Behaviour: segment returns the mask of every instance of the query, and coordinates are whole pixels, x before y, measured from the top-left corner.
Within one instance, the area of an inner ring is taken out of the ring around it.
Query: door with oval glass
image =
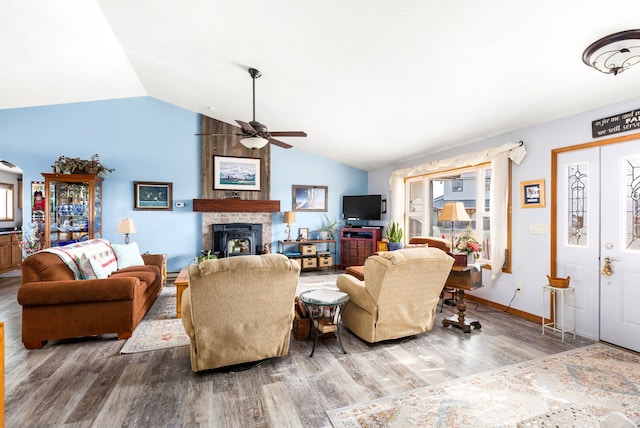
[[[557,157],[556,204],[556,276],[571,276],[571,286],[576,287],[576,326],[578,334],[594,339],[601,340],[640,352],[640,312],[637,307],[640,300],[640,140],[559,153]]]

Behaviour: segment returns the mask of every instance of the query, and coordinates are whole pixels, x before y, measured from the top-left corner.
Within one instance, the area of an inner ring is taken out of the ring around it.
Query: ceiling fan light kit
[[[247,123],[247,122],[235,120],[241,126],[242,134],[197,134],[195,135],[212,136],[237,135],[244,137],[240,140],[240,144],[250,149],[262,149],[266,144],[270,143],[286,149],[291,148],[291,145],[282,141],[273,138],[274,136],[291,137],[307,137],[306,133],[302,131],[286,131],[270,132],[267,126],[255,120],[255,80],[262,75],[260,71],[254,68],[249,68],[248,71],[252,79],[253,87],[253,119]]]
[[[269,142],[267,139],[260,137],[255,136],[257,137],[247,137],[240,140],[241,144],[250,149],[260,149],[264,147]]]
[[[582,57],[584,63],[603,73],[617,75],[640,62],[640,30],[635,29],[620,32],[609,35],[598,40],[585,49]]]

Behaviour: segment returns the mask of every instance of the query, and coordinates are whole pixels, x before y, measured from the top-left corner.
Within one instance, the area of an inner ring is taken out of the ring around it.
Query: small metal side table
[[[319,328],[313,321],[319,321],[320,318],[327,318],[322,316],[325,308],[329,309],[330,313],[330,307],[335,307],[334,318],[336,329],[335,333],[337,337],[341,349],[344,354],[347,353],[342,344],[340,334],[340,329],[342,309],[349,300],[349,294],[337,290],[325,289],[316,289],[303,292],[300,295],[300,300],[304,303],[311,318],[311,329],[315,331],[314,342],[310,357],[314,354],[319,334]],[[314,307],[318,310],[314,311],[312,307]],[[314,315],[318,311],[318,316]]]
[[[565,332],[573,333],[574,340],[576,335],[575,324],[576,320],[575,307],[575,290],[573,287],[559,288],[544,284],[542,292],[542,334],[545,335],[545,329],[549,329],[555,332],[561,333],[562,342],[564,342],[564,336]],[[565,327],[565,319],[564,315],[565,311],[565,296],[571,296],[572,300],[573,313],[572,324],[571,328]],[[555,320],[546,324],[544,315],[545,311],[545,295],[548,291],[549,295],[549,304],[551,307],[552,314]],[[558,297],[559,295],[560,318],[559,323],[557,319],[558,313],[557,309]]]

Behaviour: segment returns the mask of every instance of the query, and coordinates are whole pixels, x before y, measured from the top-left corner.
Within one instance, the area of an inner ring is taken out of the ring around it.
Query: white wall
[[[389,176],[393,170],[453,156],[457,154],[471,152],[511,142],[524,141],[527,155],[521,165],[512,167],[512,274],[502,274],[497,280],[491,280],[489,272],[485,271],[483,275],[484,288],[470,293],[507,306],[513,297],[516,284],[523,284],[523,292],[516,294],[511,307],[536,315],[542,315],[541,286],[546,283],[546,274],[550,272],[550,234],[530,234],[530,225],[550,225],[549,193],[550,189],[550,162],[552,149],[586,143],[594,140],[591,136],[591,124],[594,120],[640,108],[640,97],[625,102],[537,126],[533,126],[480,141],[462,147],[432,155],[369,173],[369,193],[389,193]],[[520,208],[519,182],[524,181],[544,178],[547,196],[545,208]],[[625,135],[634,132],[628,132],[605,137],[608,138]]]

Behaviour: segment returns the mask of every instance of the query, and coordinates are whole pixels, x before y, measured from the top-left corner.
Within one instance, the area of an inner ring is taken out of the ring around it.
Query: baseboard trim
[[[475,296],[469,294],[465,294],[465,300],[468,300],[477,302],[495,309],[501,310],[527,320],[538,324],[542,324],[542,317],[523,311],[513,308],[491,301]]]

